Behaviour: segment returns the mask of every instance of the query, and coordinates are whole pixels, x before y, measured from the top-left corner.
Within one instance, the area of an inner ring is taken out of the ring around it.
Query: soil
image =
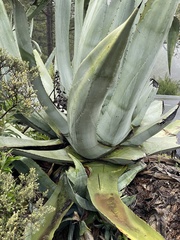
[[[152,156],[142,160],[147,164],[147,168],[143,171],[138,174],[131,184],[127,187],[126,192],[127,195],[136,195],[136,202],[131,205],[130,207],[137,215],[143,219],[150,225],[158,231],[167,240],[180,240],[180,160],[175,158],[169,158],[162,156]]]

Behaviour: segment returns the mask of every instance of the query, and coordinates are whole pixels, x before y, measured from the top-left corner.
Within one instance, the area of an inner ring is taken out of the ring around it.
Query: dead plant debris
[[[150,225],[163,235],[166,240],[180,240],[180,175],[180,167],[179,160],[170,158],[166,156],[152,156],[142,160],[147,164],[147,168],[144,171],[140,172],[130,185],[127,187],[126,192],[127,195],[132,195],[136,194],[136,202],[131,205],[130,207],[137,215],[143,219]]]

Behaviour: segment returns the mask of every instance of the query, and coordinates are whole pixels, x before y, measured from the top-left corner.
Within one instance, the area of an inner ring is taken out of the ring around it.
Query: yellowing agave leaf
[[[176,120],[163,129],[158,133],[152,137],[150,138],[142,144],[142,149],[145,153],[149,155],[159,153],[170,151],[180,148],[180,143],[179,143],[176,135],[180,132],[180,120]]]
[[[164,238],[141,219],[137,216],[124,204],[120,198],[118,193],[117,186],[118,179],[123,173],[127,168],[124,166],[118,167],[113,165],[94,163],[89,165],[91,168],[91,173],[88,179],[88,189],[90,196],[92,202],[96,208],[103,216],[120,230],[125,235],[132,240],[163,240]]]
[[[101,159],[108,162],[112,162],[113,163],[122,165],[131,164],[136,161],[146,156],[145,152],[139,147],[135,146],[122,146],[117,149],[103,157]]]
[[[44,239],[50,240],[53,239],[54,234],[57,229],[59,226],[63,218],[68,211],[72,205],[73,203],[69,198],[67,194],[66,190],[64,186],[64,180],[63,180],[58,183],[58,184],[53,193],[46,203],[45,204],[46,207],[51,207],[52,211],[46,213],[44,219],[39,218],[40,222],[39,220],[40,227],[35,229],[37,230],[33,232],[31,226],[27,226],[26,230],[25,231],[25,240]]]

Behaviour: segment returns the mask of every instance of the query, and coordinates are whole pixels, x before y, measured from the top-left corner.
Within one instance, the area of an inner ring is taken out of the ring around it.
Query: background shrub
[[[163,78],[159,78],[158,83],[159,83],[159,87],[158,94],[167,95],[180,95],[180,81],[174,81],[166,75],[164,79]]]

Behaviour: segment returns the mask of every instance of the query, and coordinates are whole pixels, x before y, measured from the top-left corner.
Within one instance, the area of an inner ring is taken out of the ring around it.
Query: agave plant
[[[173,17],[180,0],[168,0],[165,5],[163,0],[134,0],[130,1],[106,0],[75,0],[74,27],[74,54],[71,61],[69,45],[69,25],[71,18],[71,0],[55,0],[56,39],[55,60],[56,82],[59,96],[53,99],[54,83],[47,69],[48,63],[44,64],[38,52],[32,48],[28,22],[46,1],[41,1],[35,10],[30,9],[28,17],[23,7],[18,0],[13,0],[15,36],[9,21],[2,0],[0,4],[0,47],[5,49],[12,56],[17,57],[29,63],[30,68],[37,66],[40,74],[32,82],[33,87],[37,92],[37,97],[43,108],[42,112],[34,112],[31,117],[20,114],[16,116],[23,122],[35,129],[49,136],[50,140],[35,140],[26,136],[13,127],[8,125],[7,129],[16,132],[15,137],[19,132],[19,138],[0,136],[0,148],[7,147],[13,149],[14,154],[24,156],[21,162],[15,162],[14,166],[20,171],[24,171],[28,168],[35,167],[39,173],[41,189],[49,189],[49,199],[46,204],[55,206],[56,210],[48,215],[40,230],[32,233],[27,226],[26,239],[52,239],[63,218],[74,202],[82,208],[92,212],[99,212],[101,216],[117,228],[130,239],[155,239],[159,240],[164,238],[133,213],[125,204],[127,199],[121,199],[124,188],[144,166],[139,162],[144,156],[175,149],[179,147],[176,136],[180,128],[180,121],[171,122],[179,107],[179,103],[168,112],[163,113],[163,103],[154,100],[158,89],[158,84],[154,79],[150,79],[150,74],[158,52],[168,35],[172,22],[176,24],[173,28],[177,28],[177,21],[173,21]],[[41,160],[67,166],[61,173],[61,179],[57,186],[46,176],[33,160]],[[84,227],[81,235],[93,238],[84,221]],[[171,43],[175,42],[176,33],[172,39],[168,37],[168,44],[172,50]],[[62,108],[67,101],[67,110]],[[73,227],[71,231],[72,236],[68,239],[73,239]],[[53,104],[55,99],[58,105]],[[61,110],[57,107],[61,105]]]

